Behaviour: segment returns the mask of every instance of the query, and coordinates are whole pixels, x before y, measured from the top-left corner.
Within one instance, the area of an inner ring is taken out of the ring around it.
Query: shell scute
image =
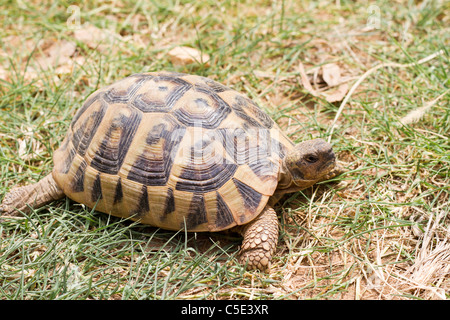
[[[103,125],[106,130],[103,130],[105,133],[102,139],[97,139],[99,145],[91,149],[96,151],[90,163],[91,166],[100,172],[111,174],[117,174],[124,161],[132,141],[142,119],[142,114],[133,108],[125,106],[114,113],[112,118],[109,123],[105,122]]]
[[[160,112],[169,112],[176,104],[180,98],[184,96],[184,94],[192,88],[191,84],[179,78],[163,76],[155,76],[157,77],[152,77],[145,83],[144,83],[135,96],[131,99],[129,101],[134,107],[145,113]]]
[[[130,159],[130,167],[126,169],[127,175],[127,179],[129,179],[148,186],[158,186],[165,185],[169,179],[173,164],[176,159],[176,155],[186,130],[183,126],[180,125],[169,116],[163,115],[154,117],[154,124],[143,125],[147,127],[141,129],[141,138],[134,141],[132,145],[134,152],[134,160]],[[145,122],[150,124],[150,121]]]

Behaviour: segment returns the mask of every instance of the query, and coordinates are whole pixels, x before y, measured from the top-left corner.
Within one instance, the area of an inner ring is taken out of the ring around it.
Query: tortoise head
[[[309,187],[317,182],[331,178],[330,174],[336,167],[336,158],[334,153],[330,144],[321,139],[315,139],[302,142],[298,144],[288,153],[284,159],[283,167],[284,175],[280,181],[279,187],[283,189],[289,189],[289,191],[300,190]]]

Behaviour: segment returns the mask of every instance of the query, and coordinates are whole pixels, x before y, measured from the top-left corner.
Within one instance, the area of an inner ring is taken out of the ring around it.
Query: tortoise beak
[[[318,168],[318,172],[325,172],[325,174],[327,174],[336,167],[336,157],[332,149],[329,150],[329,151],[325,153],[324,158],[324,164]]]

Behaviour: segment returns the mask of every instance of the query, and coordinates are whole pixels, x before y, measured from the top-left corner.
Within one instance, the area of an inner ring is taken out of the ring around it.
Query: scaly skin
[[[272,257],[275,252],[278,240],[279,228],[279,224],[276,212],[270,206],[266,206],[262,213],[257,218],[245,225],[238,227],[238,232],[244,237],[239,256],[239,262],[244,265],[247,264],[247,270],[258,269],[262,271],[269,269]]]
[[[64,194],[61,188],[58,186],[50,173],[50,174],[45,177],[37,183],[11,189],[9,193],[7,193],[0,207],[0,213],[3,215],[14,215],[20,212],[30,212],[30,207],[37,208],[49,202],[62,198]]]

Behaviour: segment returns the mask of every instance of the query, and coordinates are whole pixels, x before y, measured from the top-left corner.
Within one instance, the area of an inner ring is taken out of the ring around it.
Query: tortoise
[[[191,232],[214,232],[231,229],[244,237],[239,253],[239,262],[251,269],[267,270],[277,245],[279,224],[273,205],[282,195],[307,188],[318,182],[332,178],[341,172],[330,144],[321,139],[308,140],[295,145],[257,104],[244,95],[206,77],[170,72],[150,72],[131,75],[91,94],[74,116],[65,138],[53,155],[53,171],[35,184],[14,188],[7,193],[0,207],[0,211],[7,215],[25,212],[66,196],[95,210],[169,230],[185,230]]]

